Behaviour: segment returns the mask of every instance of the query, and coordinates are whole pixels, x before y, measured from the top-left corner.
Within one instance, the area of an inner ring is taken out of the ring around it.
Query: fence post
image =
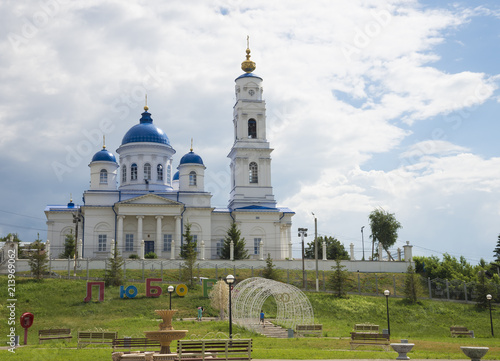
[[[124,261],[123,268],[124,274],[124,278],[126,281],[126,258]]]
[[[305,283],[305,291],[307,291],[307,272],[305,272],[304,276],[305,280],[304,285]]]
[[[163,261],[160,262],[161,270],[161,278],[163,282]]]
[[[218,268],[216,263],[215,266],[215,277],[218,281]],[[253,271],[253,266],[252,268],[252,273]],[[253,273],[252,274],[253,276]]]
[[[89,279],[89,258],[86,259],[87,273],[87,282]]]
[[[253,279],[254,275],[254,268],[255,267],[251,266],[251,276]]]
[[[326,291],[326,285],[325,276],[325,272],[323,269],[323,289],[325,293]]]
[[[200,266],[198,262],[197,266],[198,278],[198,282],[200,279]]]
[[[70,258],[68,255],[68,263],[67,261],[68,269],[68,280],[70,277]]]
[[[360,279],[360,274],[358,269],[357,273],[358,283],[358,294],[362,295],[361,294],[361,290]]]
[[[447,299],[450,300],[449,291],[449,283],[447,279],[446,280],[446,287],[447,295]]]
[[[146,260],[142,259],[142,279],[143,283],[145,279],[145,261]]]
[[[464,294],[465,300],[466,302],[468,301],[467,288],[465,280],[463,283],[464,290]]]
[[[379,275],[375,274],[376,288],[376,293],[377,297],[379,295],[378,282],[378,276]]]
[[[428,283],[429,295],[429,299],[432,299],[432,294],[431,281],[429,276],[428,278]]]
[[[394,295],[394,296],[398,295],[396,293],[396,282],[394,274],[393,276],[393,281]]]
[[[182,264],[179,264],[179,282],[181,282],[182,278]]]
[[[233,267],[233,274],[236,278],[236,268],[234,264]]]

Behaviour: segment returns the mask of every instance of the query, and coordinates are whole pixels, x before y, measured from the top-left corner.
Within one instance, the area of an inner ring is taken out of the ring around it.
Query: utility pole
[[[304,241],[304,237],[307,237],[307,228],[298,228],[298,236],[301,237],[302,245],[302,262],[303,282],[303,289],[307,288],[306,287],[306,283],[305,266],[305,252]]]
[[[318,251],[317,232],[317,219],[314,213],[312,212],[313,218],[314,216],[315,232],[314,246],[315,248],[315,258],[316,278],[316,292],[319,292],[319,285],[318,266]]]
[[[75,241],[74,260],[74,276],[76,276],[76,263],[78,248],[78,233],[79,223],[81,220],[81,212],[79,208],[74,214],[73,212],[73,223],[75,223]]]
[[[363,230],[365,226],[363,226],[361,227],[362,241],[363,256],[362,260],[364,261],[365,260],[364,245],[364,237]]]

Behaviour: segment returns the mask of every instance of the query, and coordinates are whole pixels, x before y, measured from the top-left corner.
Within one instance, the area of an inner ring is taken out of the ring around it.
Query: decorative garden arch
[[[259,329],[259,316],[263,305],[267,298],[274,297],[276,301],[277,307],[276,323],[282,327],[294,329],[297,324],[314,324],[314,316],[312,307],[310,302],[303,292],[296,287],[285,283],[258,277],[253,277],[240,282],[234,286],[232,297],[232,312],[233,322],[248,329],[255,330]]]

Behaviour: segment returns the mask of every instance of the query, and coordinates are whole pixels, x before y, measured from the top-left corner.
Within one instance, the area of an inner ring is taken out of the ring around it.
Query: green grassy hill
[[[160,298],[145,298],[145,283],[133,283],[138,289],[138,296],[133,299],[121,299],[118,287],[106,288],[104,302],[83,302],[86,292],[86,281],[55,279],[47,279],[41,282],[28,279],[16,278],[16,320],[24,312],[32,312],[35,316],[34,326],[29,329],[28,347],[18,349],[14,355],[9,355],[9,360],[111,360],[110,348],[76,350],[76,339],[77,330],[103,330],[118,331],[120,337],[144,337],[143,331],[157,329],[159,322],[154,310],[169,307],[167,283],[162,285],[164,292]],[[496,309],[493,314],[497,335],[495,339],[491,335],[488,310],[480,310],[471,304],[424,300],[416,305],[408,305],[402,298],[390,298],[391,339],[396,342],[403,338],[408,339],[416,345],[410,358],[437,358],[460,359],[466,358],[459,349],[459,345],[478,345],[491,347],[485,359],[500,359],[500,313]],[[395,359],[397,353],[372,350],[349,351],[348,335],[355,323],[374,323],[385,329],[387,325],[385,296],[373,297],[353,295],[346,299],[336,299],[331,294],[306,292],[315,312],[316,322],[323,324],[325,338],[312,338],[272,340],[235,327],[232,332],[254,339],[253,358],[311,359],[316,358],[374,358]],[[210,332],[228,332],[228,321],[200,322],[184,320],[196,317],[196,308],[202,305],[205,309],[204,316],[217,316],[218,312],[210,307],[209,299],[203,297],[199,286],[182,298],[174,294],[172,298],[172,307],[178,310],[173,328],[190,330],[188,336],[201,337]],[[71,328],[75,338],[69,343],[62,341],[50,341],[38,346],[38,330],[48,328]],[[7,278],[2,276],[0,280],[4,286],[0,290],[1,309],[0,340],[5,341],[8,333]],[[476,339],[452,339],[449,334],[450,325],[463,325],[475,331]],[[269,299],[264,306],[267,318],[272,318],[276,311],[275,299]],[[22,335],[23,330],[17,321],[16,333]],[[0,359],[4,359],[6,351],[0,350]]]

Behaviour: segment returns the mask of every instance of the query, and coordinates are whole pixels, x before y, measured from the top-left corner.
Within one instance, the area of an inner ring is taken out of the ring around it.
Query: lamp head
[[[491,294],[487,294],[486,297],[489,301],[490,300],[492,299],[492,295]]]
[[[384,293],[385,296],[389,296],[390,295],[390,291],[389,290],[385,290]]]
[[[230,274],[230,276],[229,274],[226,278],[226,283],[231,284],[235,283],[234,282],[234,276]]]
[[[169,293],[172,293],[174,290],[174,288],[171,284],[167,289]]]

